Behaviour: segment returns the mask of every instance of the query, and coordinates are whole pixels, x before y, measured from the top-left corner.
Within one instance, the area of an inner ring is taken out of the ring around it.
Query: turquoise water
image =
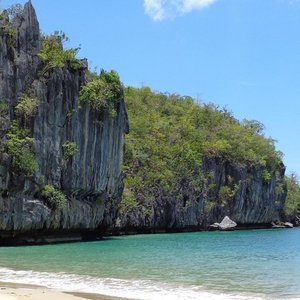
[[[300,299],[300,229],[257,230],[226,232],[209,232],[170,234],[140,235],[108,238],[102,241],[93,242],[25,247],[0,247],[0,281],[11,281],[38,284],[62,290],[72,290],[92,292],[141,299],[282,299],[289,298]]]

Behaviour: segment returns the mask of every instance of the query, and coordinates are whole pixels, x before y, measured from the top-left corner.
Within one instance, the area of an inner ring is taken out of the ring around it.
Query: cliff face
[[[4,13],[0,22],[0,98],[2,105],[0,120],[0,219],[0,240],[14,236],[41,236],[53,233],[85,233],[93,232],[100,233],[113,224],[123,188],[122,177],[122,170],[124,135],[128,129],[126,112],[123,99],[117,99],[115,104],[116,116],[112,117],[105,113],[100,121],[87,103],[79,108],[78,102],[80,86],[86,82],[87,63],[83,60],[79,69],[73,70],[67,66],[51,69],[42,75],[38,74],[42,67],[42,63],[37,55],[41,48],[41,42],[39,26],[34,9],[29,1],[25,6],[23,12],[9,23]],[[7,133],[16,117],[15,107],[19,97],[28,92],[38,100],[38,107],[34,116],[22,121],[30,129],[33,140],[33,150],[38,166],[34,174],[30,176],[15,171],[12,166],[12,159],[6,150]],[[52,210],[38,196],[39,187],[48,183],[65,193],[68,199],[68,204],[66,210]],[[74,154],[69,160],[64,157],[63,144],[71,141],[77,148]]]
[[[156,189],[153,195],[139,195],[138,204],[130,208],[122,206],[116,224],[117,230],[132,231],[167,231],[196,230],[208,229],[209,225],[220,221],[227,215],[241,227],[268,227],[272,221],[280,220],[283,211],[286,195],[286,186],[284,182],[285,167],[281,165],[274,171],[268,180],[263,180],[263,169],[259,167],[243,165],[222,160],[218,158],[205,158],[202,165],[202,175],[194,182],[187,182],[184,178],[167,193],[161,188]]]

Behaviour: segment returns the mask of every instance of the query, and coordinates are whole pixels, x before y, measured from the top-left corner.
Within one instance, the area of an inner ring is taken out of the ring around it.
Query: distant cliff
[[[236,164],[218,158],[204,159],[202,170],[204,178],[202,182],[195,183],[183,178],[168,191],[164,191],[163,187],[153,189],[143,194],[139,193],[135,204],[131,206],[123,203],[117,223],[118,230],[144,232],[198,230],[209,229],[209,225],[217,222],[221,222],[224,217],[228,216],[237,223],[239,227],[248,228],[271,227],[271,223],[281,220],[286,194],[284,178],[284,165],[280,166],[268,182],[264,182],[262,175],[263,169],[259,167]]]
[[[191,98],[152,92],[148,87],[139,89],[131,88],[126,89],[126,99],[130,124],[130,134],[126,137],[125,166],[125,188],[116,225],[116,230],[140,232],[195,230],[209,229],[209,225],[221,221],[226,215],[237,223],[239,227],[272,227],[271,223],[283,219],[286,195],[285,168],[282,162],[280,153],[276,150],[272,139],[263,137],[263,125],[256,121],[238,122],[228,110],[219,108],[213,105],[197,104]]]
[[[0,183],[0,243],[19,242],[30,242],[43,241],[43,237],[60,234],[62,240],[75,236],[81,238],[100,233],[113,224],[123,189],[122,172],[124,133],[128,131],[127,117],[122,94],[113,102],[114,116],[106,111],[99,116],[88,103],[79,104],[79,94],[81,86],[87,82],[87,61],[77,61],[76,69],[67,58],[64,65],[49,68],[39,55],[42,45],[39,26],[35,11],[30,2],[25,4],[24,10],[9,20],[5,11],[1,14],[0,23]],[[67,201],[60,208],[58,201]]]

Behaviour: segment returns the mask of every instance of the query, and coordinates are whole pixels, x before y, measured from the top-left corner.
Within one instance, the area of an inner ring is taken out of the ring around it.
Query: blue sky
[[[212,102],[230,109],[238,119],[258,120],[266,126],[265,135],[278,141],[277,148],[285,154],[284,161],[289,171],[295,171],[300,175],[299,135],[300,131],[300,0],[109,0],[88,0],[84,1],[74,0],[31,0],[38,14],[41,30],[47,34],[57,30],[63,30],[71,39],[69,46],[81,46],[79,57],[88,57],[92,71],[95,68],[114,69],[119,73],[124,84],[136,86],[147,85],[158,91],[189,95],[203,102]],[[17,1],[0,0],[0,6],[6,7]]]

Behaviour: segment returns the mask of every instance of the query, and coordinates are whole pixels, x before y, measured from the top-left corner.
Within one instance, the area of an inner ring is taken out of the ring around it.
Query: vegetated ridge
[[[238,223],[238,227],[270,227],[272,222],[288,220],[296,223],[297,205],[299,214],[299,202],[295,201],[295,195],[289,194],[291,199],[285,204],[287,191],[284,166],[281,158],[282,154],[276,150],[273,139],[263,136],[263,125],[256,121],[237,121],[228,109],[220,109],[214,105],[197,103],[191,98],[170,94],[155,93],[146,87],[138,88],[128,87],[125,92],[125,96],[130,123],[130,132],[126,139],[125,162],[125,188],[116,227],[126,232],[146,232],[192,230],[207,229],[210,224],[221,221],[226,215]]]

